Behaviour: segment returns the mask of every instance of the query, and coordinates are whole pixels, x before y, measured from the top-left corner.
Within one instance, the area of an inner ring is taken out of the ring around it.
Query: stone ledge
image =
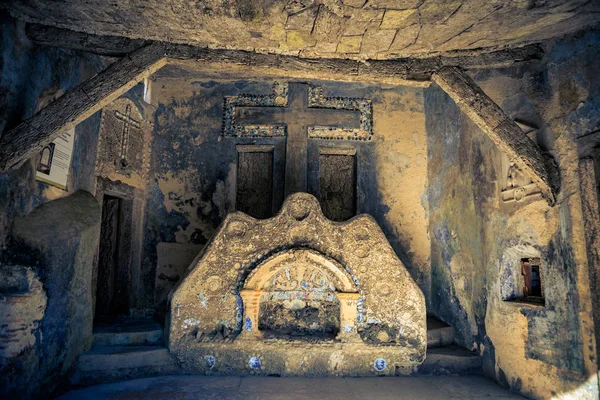
[[[285,342],[273,342],[244,340],[231,343],[199,343],[190,347],[182,343],[178,344],[175,353],[182,354],[177,357],[183,369],[208,374],[241,374],[295,376],[329,376],[334,375],[353,376],[408,375],[416,372],[416,367],[423,361],[421,352],[407,347],[393,346],[369,346],[359,343],[322,342],[316,345],[292,347]],[[381,370],[375,368],[375,361],[380,359],[378,366]],[[253,365],[252,358],[261,360]],[[308,351],[307,347],[315,351]]]

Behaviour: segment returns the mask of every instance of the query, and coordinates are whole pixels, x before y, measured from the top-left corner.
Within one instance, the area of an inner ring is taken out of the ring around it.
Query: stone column
[[[360,293],[347,293],[337,292],[337,296],[340,302],[340,331],[336,339],[346,342],[355,342],[361,340],[357,330],[357,304],[360,297]]]
[[[243,316],[242,331],[239,338],[244,339],[255,339],[263,337],[258,328],[259,305],[263,290],[257,289],[259,290],[251,289],[242,289],[240,292],[243,304]]]
[[[596,168],[595,164],[598,159],[590,158],[584,158],[579,161],[579,172],[584,225],[585,227],[586,246],[589,272],[589,281],[592,305],[593,318],[595,326],[596,348],[597,357],[600,357],[600,231],[599,198],[597,188],[598,177],[596,177]]]

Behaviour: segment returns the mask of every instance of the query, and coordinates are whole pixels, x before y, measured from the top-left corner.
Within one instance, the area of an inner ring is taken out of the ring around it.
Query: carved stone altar
[[[223,373],[251,373],[289,375],[370,375],[411,373],[415,367],[424,361],[426,348],[426,314],[423,294],[396,255],[374,219],[365,214],[342,223],[332,222],[324,217],[316,198],[306,193],[295,193],[287,199],[278,215],[270,219],[258,220],[239,212],[229,214],[212,240],[192,264],[189,274],[171,293],[169,323],[169,349],[188,370]]]

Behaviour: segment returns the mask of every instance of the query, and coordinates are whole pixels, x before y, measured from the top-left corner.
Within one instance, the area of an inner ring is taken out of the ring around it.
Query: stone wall
[[[10,261],[17,265],[30,265],[35,272],[47,297],[47,305],[42,313],[29,311],[25,318],[35,319],[43,315],[31,343],[18,354],[6,355],[2,360],[2,374],[8,384],[2,388],[2,395],[18,395],[22,398],[47,398],[64,381],[77,356],[91,347],[92,341],[93,308],[92,299],[92,279],[93,261],[96,254],[100,227],[100,208],[95,198],[89,192],[79,191],[69,196],[45,203],[23,218],[15,222],[12,236]],[[9,264],[6,269],[14,268]]]
[[[24,31],[24,24],[17,22],[0,12],[0,132],[9,130],[66,91],[95,74],[103,68],[103,64],[97,56],[54,48],[44,48],[38,47],[29,42]],[[5,248],[13,220],[27,214],[37,206],[47,201],[61,197],[80,189],[94,191],[95,181],[93,174],[95,165],[98,127],[100,120],[99,112],[76,127],[76,132],[72,162],[66,191],[35,180],[35,158],[18,169],[0,174],[0,255]]]
[[[499,2],[480,0],[306,0],[300,1],[278,0],[204,0],[200,3],[180,2],[173,5],[157,0],[139,0],[117,1],[108,6],[102,0],[63,0],[63,6],[40,0],[23,0],[7,4],[13,15],[24,20],[96,34],[112,34],[137,38],[167,40],[213,47],[228,48],[275,53],[298,54],[304,57],[385,58],[412,56],[458,50],[516,45],[563,35],[597,23],[599,7],[596,1],[568,0],[542,0]]]
[[[35,180],[35,158],[27,162],[18,169],[0,174],[0,263],[12,273],[13,264],[32,266],[42,286],[39,293],[32,289],[30,296],[36,296],[38,306],[42,305],[42,298],[48,297],[47,306],[44,310],[28,309],[26,318],[38,322],[40,313],[44,316],[31,331],[34,336],[17,354],[3,354],[0,366],[2,396],[18,393],[20,398],[42,398],[50,396],[70,367],[78,353],[87,349],[91,343],[92,312],[91,293],[91,267],[98,240],[95,219],[77,219],[77,205],[72,203],[76,197],[81,199],[80,194],[68,196],[82,189],[93,193],[96,183],[94,173],[100,113],[97,113],[76,127],[73,156],[66,191]],[[100,71],[104,65],[98,56],[58,49],[37,47],[28,41],[24,32],[24,24],[16,22],[2,13],[0,19],[0,130],[6,132],[68,90]],[[63,198],[72,208],[65,214],[39,216],[44,213],[51,214],[56,211],[56,203],[50,201]],[[20,245],[10,244],[13,236],[20,236]],[[31,225],[36,214],[40,225]],[[14,226],[20,224],[21,229],[18,233]],[[88,209],[92,214],[99,209],[95,208]],[[3,290],[3,296],[12,297]],[[49,208],[40,208],[47,203]],[[60,254],[51,252],[61,250]]]
[[[542,64],[479,72],[474,77],[486,93],[527,130],[532,138],[555,158],[561,170],[563,185],[556,207],[551,208],[537,194],[518,201],[504,202],[501,193],[507,186],[508,161],[483,134],[437,86],[425,89],[425,111],[427,124],[430,231],[432,239],[431,266],[431,310],[454,327],[459,344],[478,351],[483,357],[485,373],[502,384],[533,398],[549,398],[559,395],[575,398],[594,398],[597,389],[594,342],[590,306],[587,265],[577,170],[577,138],[598,129],[600,125],[598,75],[598,32],[593,32],[546,44],[547,60]],[[526,257],[541,257],[545,305],[508,301],[515,279],[520,279],[520,260]]]
[[[158,73],[153,84],[153,95],[157,106],[153,150],[153,177],[150,181],[144,247],[143,277],[148,293],[147,298],[150,302],[155,281],[159,292],[155,299],[158,306],[165,307],[168,290],[183,276],[188,265],[212,236],[219,224],[235,204],[236,164],[236,144],[244,143],[269,144],[275,147],[275,163],[282,163],[277,154],[285,149],[284,138],[266,138],[262,140],[242,140],[222,137],[223,97],[242,94],[265,95],[273,93],[273,81],[222,80],[215,77],[203,77],[169,66]],[[407,87],[381,87],[368,85],[315,81],[309,83],[323,87],[323,96],[371,98],[373,106],[373,136],[371,141],[343,141],[310,139],[308,147],[309,160],[308,185],[310,193],[318,184],[317,162],[320,146],[355,148],[357,156],[357,210],[374,216],[402,261],[427,296],[429,285],[428,262],[430,247],[427,229],[427,203],[424,199],[427,161],[423,107],[423,89]],[[278,210],[283,200],[283,187],[277,188],[274,210]],[[275,174],[283,169],[276,165]]]

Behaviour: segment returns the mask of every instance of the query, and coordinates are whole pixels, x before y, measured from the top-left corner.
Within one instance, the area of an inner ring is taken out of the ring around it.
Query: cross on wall
[[[128,166],[127,155],[127,151],[129,143],[130,127],[137,129],[141,128],[140,122],[136,120],[131,117],[131,105],[127,103],[125,111],[125,115],[117,110],[114,111],[115,117],[123,122],[123,125],[121,137],[121,145],[119,157],[119,162],[118,166],[123,169]]]
[[[323,98],[320,88],[301,83],[290,83],[287,87],[287,93],[278,93],[268,96],[252,96],[244,95],[226,98],[225,105],[224,136],[237,136],[258,138],[278,136],[286,136],[286,150],[285,195],[307,191],[307,148],[309,138],[345,140],[370,140],[372,132],[372,109],[370,100],[351,98]]]

